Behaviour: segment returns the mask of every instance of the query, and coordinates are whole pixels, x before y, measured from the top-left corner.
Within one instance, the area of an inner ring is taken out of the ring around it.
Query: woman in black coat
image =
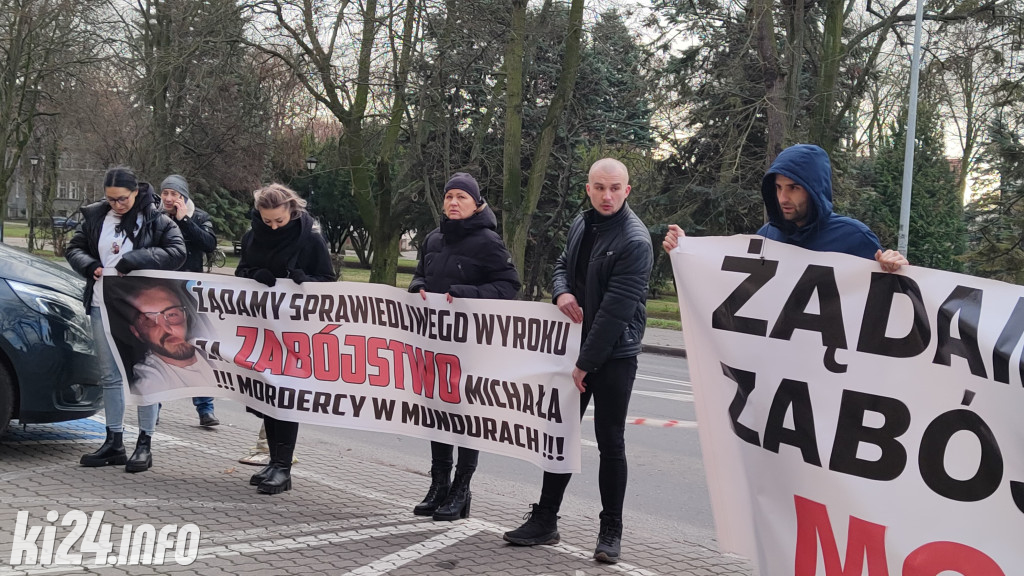
[[[114,356],[107,342],[98,299],[94,294],[95,283],[102,277],[105,268],[112,268],[122,275],[138,269],[175,270],[185,261],[186,253],[184,241],[179,228],[155,206],[155,196],[149,184],[138,180],[130,168],[116,167],[107,171],[104,180],[105,199],[82,208],[83,217],[82,224],[68,243],[66,259],[74,270],[86,279],[84,302],[90,313],[101,376],[106,424],[106,441],[97,451],[81,456],[81,466],[92,467],[125,464],[128,472],[146,471],[152,466],[151,437],[155,430],[159,405],[138,406],[139,435],[135,451],[128,459],[123,443],[123,429],[125,402],[122,377]]]
[[[254,211],[251,228],[241,239],[241,258],[235,272],[236,276],[250,278],[272,287],[279,278],[288,278],[299,284],[306,282],[334,282],[336,278],[326,241],[314,226],[313,219],[305,210],[306,202],[290,189],[280,184],[271,184],[254,192]],[[291,489],[290,473],[299,426],[297,422],[278,420],[267,415],[262,415],[271,457],[270,464],[250,478],[250,484],[257,486],[260,493],[277,494]]]
[[[496,232],[496,217],[480,196],[478,183],[467,173],[456,173],[445,186],[444,213],[440,226],[428,234],[421,247],[419,262],[408,291],[419,292],[425,300],[427,292],[445,294],[449,303],[455,298],[514,299],[521,285],[511,258],[501,238]],[[470,482],[477,465],[479,451],[460,446],[454,481],[450,477],[453,464],[453,445],[431,441],[431,484],[425,499],[414,508],[414,515],[432,515],[434,520],[453,520],[469,516],[471,499]]]

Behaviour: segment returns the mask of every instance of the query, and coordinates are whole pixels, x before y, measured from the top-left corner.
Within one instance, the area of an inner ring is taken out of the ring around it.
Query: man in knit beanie
[[[186,259],[180,270],[193,272],[203,272],[205,255],[217,248],[217,241],[209,215],[196,207],[191,199],[188,183],[182,175],[172,174],[164,179],[160,188],[160,203],[162,208],[180,229],[185,241],[186,249]],[[206,427],[220,425],[214,413],[213,399],[209,397],[194,397],[193,401],[200,419],[200,425]]]

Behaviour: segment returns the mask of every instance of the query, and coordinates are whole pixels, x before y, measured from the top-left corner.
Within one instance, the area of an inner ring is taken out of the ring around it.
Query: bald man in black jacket
[[[622,513],[627,477],[624,436],[626,415],[646,323],[646,298],[653,261],[653,252],[649,230],[630,209],[626,201],[631,189],[628,183],[628,169],[618,160],[606,158],[593,163],[590,170],[586,190],[593,208],[579,215],[570,226],[565,249],[556,262],[553,280],[553,299],[561,311],[574,322],[583,324],[582,345],[572,376],[580,394],[581,419],[592,397],[595,404],[595,433],[600,454],[599,486],[602,500],[601,525],[594,559],[612,564],[619,560],[622,528]],[[533,505],[527,522],[517,529],[504,534],[504,539],[513,544],[527,546],[558,543],[557,514],[571,475],[545,472],[539,503]]]

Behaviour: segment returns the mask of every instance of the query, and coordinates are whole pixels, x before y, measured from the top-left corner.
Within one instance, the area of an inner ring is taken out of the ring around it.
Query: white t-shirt
[[[180,367],[169,364],[154,354],[148,353],[142,362],[135,364],[134,369],[136,379],[131,386],[133,392],[138,394],[147,395],[163,391],[186,387],[203,387],[216,386],[216,382],[212,367],[201,351],[196,350],[196,362],[186,367]]]
[[[104,268],[113,268],[121,259],[123,255],[133,249],[133,245],[124,232],[117,232],[116,227],[121,223],[121,216],[110,210],[104,218],[97,246],[98,253],[101,264]],[[93,306],[99,306],[99,293],[93,295]],[[141,227],[142,215],[138,214],[136,224],[136,231]]]

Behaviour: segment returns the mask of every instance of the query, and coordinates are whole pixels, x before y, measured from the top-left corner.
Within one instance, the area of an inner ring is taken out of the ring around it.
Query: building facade
[[[23,155],[10,182],[10,192],[8,196],[5,216],[7,220],[27,220],[32,212],[38,218],[53,216],[71,217],[83,206],[99,199],[102,194],[101,186],[104,170],[65,151],[58,160],[55,178],[47,179],[44,175],[46,167],[44,158],[27,154]],[[30,200],[34,195],[35,201],[34,207],[30,206]],[[33,158],[37,160],[33,166]]]

